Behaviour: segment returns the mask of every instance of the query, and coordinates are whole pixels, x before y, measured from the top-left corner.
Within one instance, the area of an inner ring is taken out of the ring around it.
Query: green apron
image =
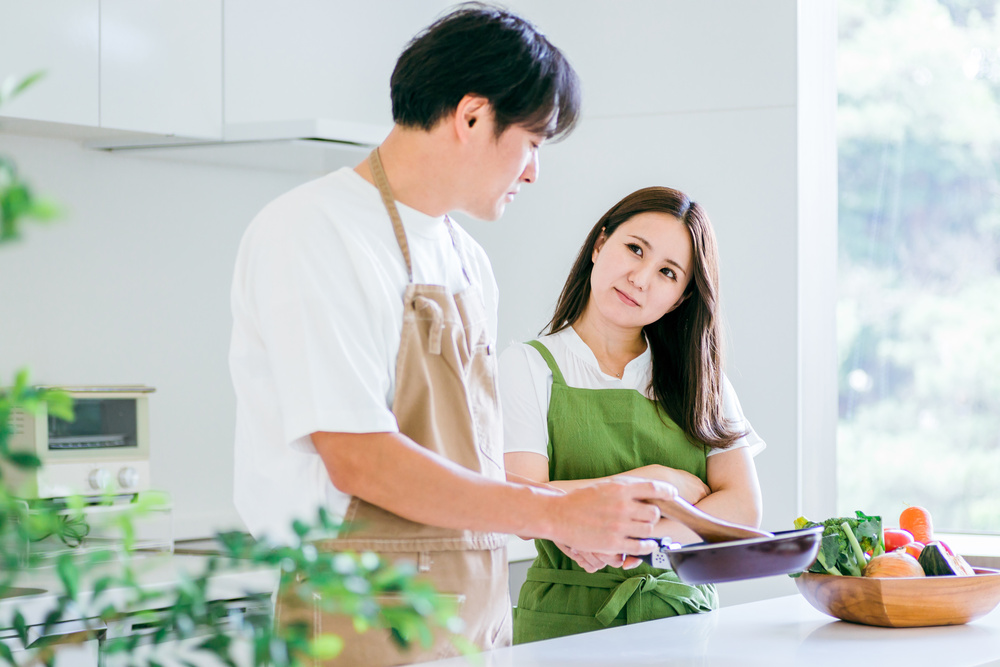
[[[655,403],[633,389],[582,389],[568,386],[548,349],[538,341],[531,341],[548,365],[554,377],[548,414],[549,477],[551,481],[605,477],[654,463],[688,471],[706,482],[707,468],[706,447],[692,443],[671,419],[658,411]],[[716,588],[711,585],[691,586],[680,582],[673,570],[660,570],[644,564],[629,570],[607,567],[591,575],[549,541],[536,539],[537,556],[522,587],[514,614],[514,644],[523,643],[671,616],[714,610],[718,606]]]

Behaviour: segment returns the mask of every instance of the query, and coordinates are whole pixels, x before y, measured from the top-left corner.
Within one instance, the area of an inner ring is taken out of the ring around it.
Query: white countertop
[[[512,647],[485,653],[471,659],[457,658],[421,664],[421,667],[450,667],[478,665],[482,667],[605,667],[629,665],[659,665],[711,667],[728,667],[750,665],[804,665],[810,667],[843,667],[847,665],[939,665],[949,667],[1000,666],[1000,608],[967,625],[923,628],[880,628],[842,622],[817,611],[799,594],[719,609],[713,612],[669,618]]]
[[[16,579],[14,586],[44,589],[45,593],[0,599],[0,628],[11,628],[14,611],[20,611],[29,625],[42,623],[47,612],[55,608],[58,592],[63,590],[52,566],[27,571]],[[168,591],[176,584],[184,573],[196,577],[202,574],[208,558],[203,556],[162,554],[138,557],[133,560],[133,571],[144,590],[149,592]],[[279,574],[276,568],[237,565],[232,567],[228,566],[216,572],[209,581],[208,598],[215,600],[223,600],[270,594],[277,586]],[[125,604],[130,596],[130,591],[122,587],[110,587],[102,598],[119,605]],[[80,600],[85,609],[89,602],[89,588],[100,574],[96,571],[80,583]],[[160,608],[169,606],[170,601],[164,598],[152,601],[140,608]],[[63,620],[77,620],[82,614],[67,610]],[[109,574],[122,574],[121,566],[107,565]]]

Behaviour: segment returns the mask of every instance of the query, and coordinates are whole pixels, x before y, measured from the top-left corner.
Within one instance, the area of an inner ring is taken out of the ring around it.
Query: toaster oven
[[[131,494],[150,489],[148,396],[155,389],[144,386],[94,386],[90,387],[44,387],[64,391],[73,398],[75,420],[69,421],[48,414],[44,407],[37,413],[16,410],[11,413],[10,450],[34,453],[43,465],[36,469],[24,469],[1,463],[4,479],[21,499],[51,499],[79,495],[87,496]]]

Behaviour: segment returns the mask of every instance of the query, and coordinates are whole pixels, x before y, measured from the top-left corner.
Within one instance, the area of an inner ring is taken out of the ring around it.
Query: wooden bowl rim
[[[908,581],[931,580],[952,581],[976,577],[985,577],[990,578],[1000,575],[1000,570],[991,568],[973,566],[974,575],[940,575],[913,577],[871,577],[844,575],[833,575],[826,573],[802,572],[796,579],[807,576],[811,579],[815,578],[819,579],[828,577],[832,579],[872,581],[878,582],[897,581],[905,582]]]

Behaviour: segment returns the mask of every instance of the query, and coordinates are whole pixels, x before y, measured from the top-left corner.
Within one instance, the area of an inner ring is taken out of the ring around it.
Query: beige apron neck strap
[[[473,283],[466,268],[465,254],[460,246],[451,218],[447,215],[445,215],[445,223],[449,232],[452,244],[458,256],[461,266],[463,275],[468,285],[472,287]]]
[[[368,163],[376,185],[380,193],[382,200],[391,220],[397,241],[405,261],[409,281],[413,283],[413,275],[411,259],[407,240],[400,216],[390,187],[382,165],[377,147],[369,154]]]
[[[368,162],[374,180],[393,225],[395,235],[406,264],[409,281],[413,283],[413,272],[407,237],[389,184],[382,165],[377,146],[369,155]],[[473,284],[465,265],[465,260],[458,241],[455,230],[450,217],[445,215],[445,223],[461,264],[463,275],[469,285]]]

